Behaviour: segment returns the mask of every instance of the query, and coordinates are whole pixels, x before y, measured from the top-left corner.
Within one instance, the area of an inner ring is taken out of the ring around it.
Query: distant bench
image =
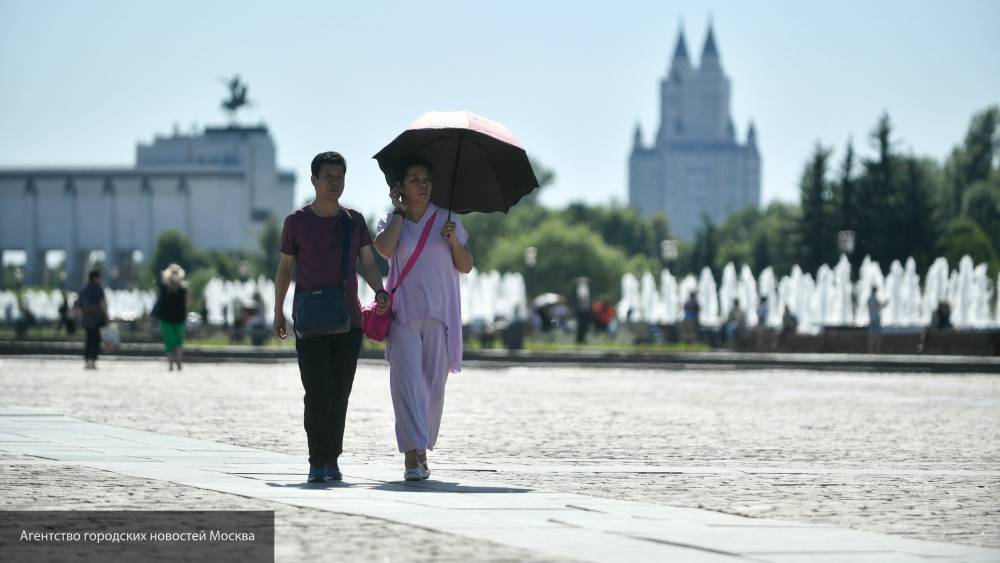
[[[985,330],[930,330],[919,327],[895,328],[889,327],[883,330],[881,346],[882,354],[936,354],[993,356],[1000,355],[1000,330],[995,329]],[[738,336],[734,348],[739,351],[752,352],[765,352],[770,351],[812,353],[865,353],[868,349],[868,327],[831,326],[824,328],[818,335],[791,334],[780,336],[777,332],[769,331],[762,334],[752,329],[745,331]]]

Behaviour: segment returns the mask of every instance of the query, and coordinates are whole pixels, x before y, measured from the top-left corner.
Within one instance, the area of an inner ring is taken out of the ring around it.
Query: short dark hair
[[[101,276],[101,270],[99,269],[91,269],[88,274],[88,280],[92,282],[94,281]]]
[[[341,166],[345,172],[347,168],[346,161],[340,153],[333,151],[326,151],[316,155],[312,161],[311,166],[311,170],[312,176],[317,177],[319,174],[323,165],[334,165]]]
[[[392,170],[391,181],[392,186],[403,181],[408,170],[414,166],[421,166],[425,167],[430,175],[433,176],[433,167],[429,161],[419,156],[409,156],[397,160]]]

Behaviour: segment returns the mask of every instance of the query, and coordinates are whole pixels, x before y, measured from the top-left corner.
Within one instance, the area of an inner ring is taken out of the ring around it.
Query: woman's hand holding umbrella
[[[443,225],[441,232],[442,237],[446,239],[453,248],[459,246],[460,244],[455,233],[456,227],[456,223],[449,220]]]

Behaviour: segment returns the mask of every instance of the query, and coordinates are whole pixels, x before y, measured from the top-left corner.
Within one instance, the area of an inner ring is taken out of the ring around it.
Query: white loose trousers
[[[449,366],[446,329],[441,321],[429,318],[418,318],[405,323],[393,322],[386,343],[387,356],[390,366],[390,387],[395,417],[395,430],[400,453],[416,449],[419,454],[433,449],[438,435],[443,411],[444,398]]]

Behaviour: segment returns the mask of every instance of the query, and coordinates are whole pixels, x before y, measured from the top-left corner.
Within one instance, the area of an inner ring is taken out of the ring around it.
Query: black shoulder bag
[[[350,223],[342,216],[343,230],[342,271],[341,286],[331,287],[309,292],[299,292],[297,288],[293,301],[294,319],[294,328],[297,338],[303,339],[349,332],[351,328],[351,320],[347,304],[347,283],[349,272],[350,238]]]

